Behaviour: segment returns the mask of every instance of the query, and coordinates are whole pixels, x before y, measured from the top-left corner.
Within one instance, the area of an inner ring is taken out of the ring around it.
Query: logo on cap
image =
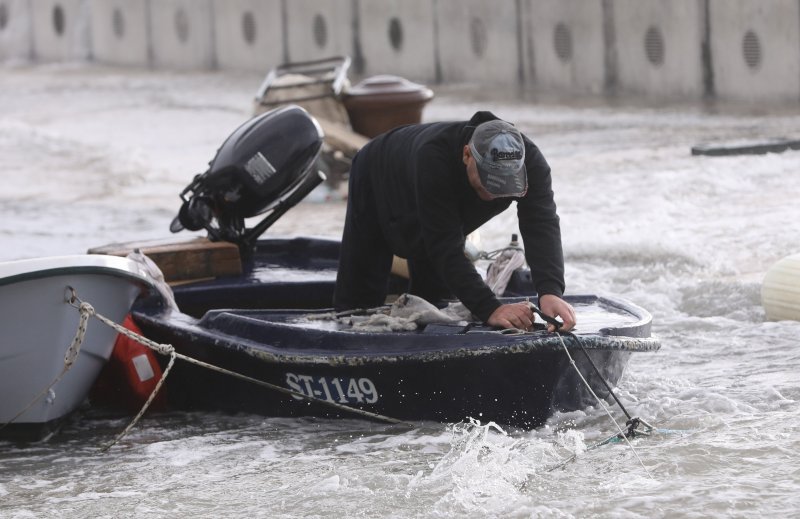
[[[520,160],[523,158],[523,154],[520,150],[504,151],[499,150],[496,148],[492,148],[491,153],[493,160],[497,161],[512,160]]]

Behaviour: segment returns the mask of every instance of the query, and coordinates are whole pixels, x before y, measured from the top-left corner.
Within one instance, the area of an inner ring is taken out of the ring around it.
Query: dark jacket
[[[464,145],[468,143],[476,126],[483,122],[498,118],[489,112],[478,112],[467,122],[441,122],[400,127],[375,138],[360,151],[358,159],[366,162],[381,228],[394,253],[402,258],[426,258],[453,294],[484,322],[501,305],[464,254],[465,236],[507,208],[513,200],[517,202],[519,225],[534,283],[539,295],[548,294],[562,295],[564,290],[564,270],[559,221],[551,187],[550,168],[539,150],[529,139],[525,138],[528,191],[522,198],[502,198],[483,202],[469,184],[465,165],[462,159]]]

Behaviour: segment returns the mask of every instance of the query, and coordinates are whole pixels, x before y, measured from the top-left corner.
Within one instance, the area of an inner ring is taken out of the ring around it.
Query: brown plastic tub
[[[348,113],[352,128],[358,133],[371,138],[398,126],[422,122],[422,109],[434,96],[432,89],[400,77],[389,75],[378,75],[366,79],[353,86],[343,97],[343,102]]]

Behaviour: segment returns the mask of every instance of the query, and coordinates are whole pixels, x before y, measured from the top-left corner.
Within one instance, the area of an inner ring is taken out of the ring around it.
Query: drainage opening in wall
[[[317,13],[314,17],[313,22],[313,27],[312,31],[314,36],[314,40],[317,46],[322,49],[326,46],[328,39],[327,29],[327,25],[325,19],[321,14]]]
[[[557,57],[563,62],[566,63],[571,60],[573,52],[572,39],[570,29],[563,23],[558,23],[555,28],[553,38],[554,49]]]
[[[482,57],[485,53],[488,43],[488,37],[486,27],[483,21],[479,18],[473,17],[470,23],[470,35],[472,51],[478,57]]]
[[[65,17],[63,9],[60,5],[56,4],[53,8],[52,15],[52,20],[54,32],[59,36],[63,35],[65,28]]]
[[[742,41],[742,47],[743,57],[746,64],[750,69],[758,69],[762,60],[762,52],[760,40],[756,34],[752,30],[748,30],[745,34]]]
[[[255,43],[257,35],[257,27],[256,23],[255,18],[252,12],[246,10],[242,17],[242,35],[244,40],[248,45],[252,45]]]
[[[389,22],[388,34],[390,43],[393,49],[397,51],[401,50],[403,43],[403,32],[402,25],[400,21],[397,17],[393,17]]]
[[[648,61],[655,66],[659,66],[663,64],[665,56],[665,46],[662,33],[658,27],[650,26],[646,32],[644,43],[645,51]]]
[[[118,39],[122,39],[124,37],[125,29],[125,21],[123,13],[118,8],[114,8],[112,15],[112,27],[113,33]]]
[[[181,43],[185,43],[189,40],[190,25],[187,13],[184,9],[180,8],[174,13],[174,25],[176,36]]]
[[[9,18],[9,13],[7,5],[4,3],[0,3],[0,31],[4,30],[8,24]]]

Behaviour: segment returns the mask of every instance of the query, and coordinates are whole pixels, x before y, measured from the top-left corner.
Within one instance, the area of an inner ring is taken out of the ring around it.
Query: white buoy
[[[773,265],[767,272],[763,281],[761,293],[763,306],[765,310],[767,319],[772,321],[783,320],[795,320],[800,321],[800,254],[795,254],[782,259]]]

